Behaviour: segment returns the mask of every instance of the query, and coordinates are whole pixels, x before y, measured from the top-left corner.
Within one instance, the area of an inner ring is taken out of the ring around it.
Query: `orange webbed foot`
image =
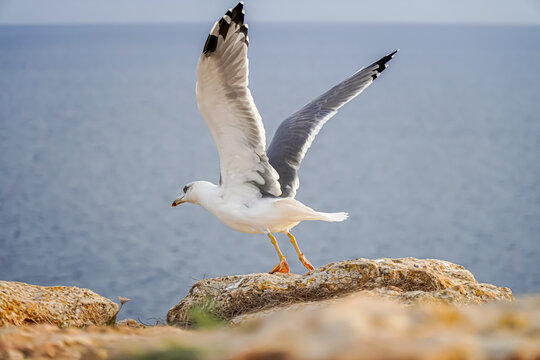
[[[280,261],[280,263],[273,268],[270,272],[270,274],[273,274],[277,272],[282,273],[288,273],[290,272],[290,268],[288,263],[287,262],[285,257],[283,257]]]
[[[299,256],[299,259],[308,270],[309,271],[314,270],[314,267],[309,261],[303,254]]]

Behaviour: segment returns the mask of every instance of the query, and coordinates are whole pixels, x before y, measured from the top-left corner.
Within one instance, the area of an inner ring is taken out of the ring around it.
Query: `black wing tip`
[[[243,42],[247,45],[245,46],[249,46],[248,28],[248,26],[247,24],[243,24],[239,29],[238,31],[244,34],[244,37]]]
[[[244,34],[247,39],[248,33],[248,26],[247,24],[243,24],[239,29],[238,31]]]
[[[229,15],[232,21],[236,23],[236,24],[240,26],[244,24],[244,19],[245,13],[243,9],[244,5],[244,1],[240,1],[231,11],[231,15]]]
[[[247,24],[244,24],[244,19],[245,13],[243,9],[244,5],[244,1],[240,1],[233,9],[229,9],[225,14],[218,22],[218,34],[222,36],[225,40],[230,26],[231,21],[241,27],[238,31],[242,32],[245,36],[245,42],[248,46],[248,35],[247,37],[248,29]],[[211,34],[215,32],[212,32],[207,38],[206,42],[203,49],[203,54],[209,55],[216,50],[218,42],[218,36]]]
[[[219,35],[220,35],[225,39],[228,32],[228,30],[230,26],[230,22],[226,21],[228,20],[224,18],[226,17],[222,17],[219,21],[218,23],[219,31]]]
[[[203,49],[203,54],[209,54],[215,51],[217,47],[218,41],[218,37],[210,34],[209,36],[208,36]]]
[[[399,50],[399,48],[391,53],[388,54],[383,57],[376,62],[371,65],[373,66],[377,65],[378,66],[374,69],[375,73],[371,76],[374,81],[379,75],[381,73],[386,69],[387,65],[386,65],[394,56]]]

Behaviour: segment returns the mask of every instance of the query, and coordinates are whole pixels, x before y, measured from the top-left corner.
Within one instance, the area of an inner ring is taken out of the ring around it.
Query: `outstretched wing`
[[[213,27],[208,37],[198,64],[198,79],[196,89],[198,107],[212,134],[219,153],[221,181],[225,196],[237,196],[246,198],[266,196],[279,196],[281,192],[277,173],[270,165],[265,150],[265,132],[261,118],[248,88],[248,60],[247,56],[248,44],[248,27],[244,23],[243,3],[241,2],[233,9],[228,11]]]
[[[315,137],[326,122],[337,113],[338,109],[358,95],[375,80],[382,71],[387,67],[386,63],[396,54],[396,50],[367,67],[363,68],[347,79],[332,88],[283,121],[278,128],[267,151],[270,163],[279,174],[279,181],[282,193],[280,197],[294,197],[299,186],[297,173],[304,155],[311,145]]]

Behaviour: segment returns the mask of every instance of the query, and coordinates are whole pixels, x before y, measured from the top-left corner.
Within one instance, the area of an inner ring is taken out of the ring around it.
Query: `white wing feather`
[[[269,163],[265,150],[266,146],[264,127],[248,86],[248,64],[247,51],[248,47],[247,26],[243,24],[244,12],[240,3],[215,24],[210,34],[198,64],[198,79],[196,89],[198,107],[212,134],[219,153],[220,160],[221,186],[226,197],[256,198],[266,195],[279,196],[281,192],[277,173]]]

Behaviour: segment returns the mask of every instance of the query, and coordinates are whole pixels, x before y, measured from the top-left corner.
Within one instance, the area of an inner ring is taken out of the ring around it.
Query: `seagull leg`
[[[270,272],[270,274],[272,274],[276,272],[285,273],[289,273],[289,266],[286,260],[286,258],[281,251],[279,247],[276,239],[271,232],[267,233],[267,234],[275,248],[278,254],[280,259],[280,263],[273,268]]]
[[[313,265],[310,263],[300,250],[296,241],[295,237],[289,232],[287,232],[288,237],[289,235],[290,240],[294,247],[299,257],[299,259],[308,270],[310,271],[314,269]]]

